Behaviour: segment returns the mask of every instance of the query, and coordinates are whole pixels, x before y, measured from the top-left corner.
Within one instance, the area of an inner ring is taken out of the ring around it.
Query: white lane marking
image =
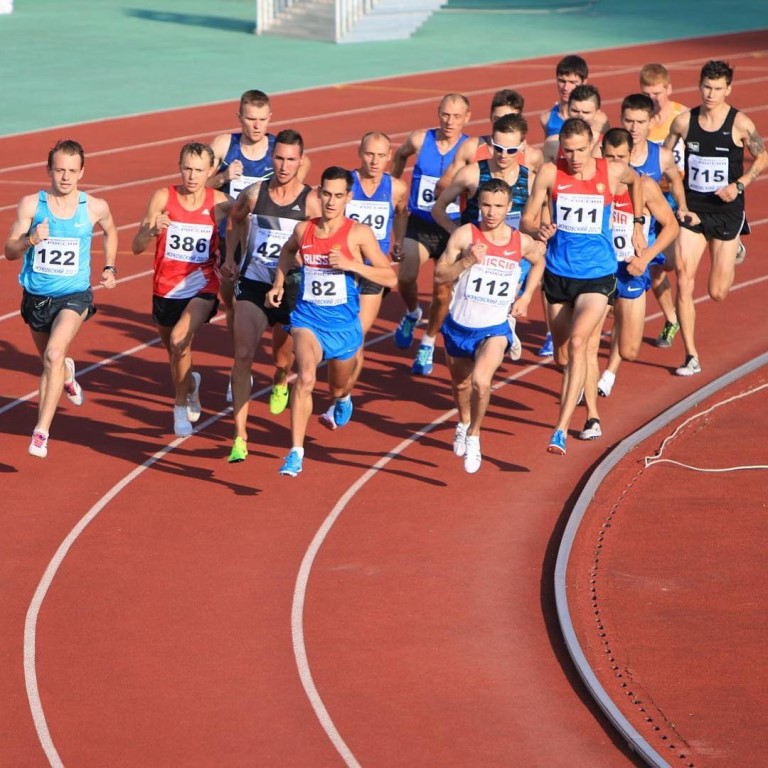
[[[300,566],[294,591],[291,619],[293,646],[299,676],[309,701],[323,729],[348,768],[360,768],[360,764],[339,733],[315,685],[308,659],[304,633],[304,609],[307,587],[312,567],[321,547],[338,518],[360,489],[380,471],[412,445],[458,413],[457,408],[452,408],[402,442],[380,459],[347,489],[320,526],[305,553]],[[549,363],[543,360],[531,365],[492,385],[493,392],[536,371]]]
[[[272,121],[270,125],[275,128],[282,126],[288,127],[314,120],[318,121],[337,120],[344,117],[391,109],[391,104],[381,104],[330,112],[306,115]],[[138,144],[126,145],[87,153],[89,159],[122,152],[143,151],[150,148],[180,143],[201,138],[198,134],[182,135]],[[162,114],[177,111],[185,111],[228,103],[232,101],[223,101],[154,111],[111,118],[107,117],[72,125],[81,126],[132,119],[138,116]],[[319,86],[310,90],[344,89],[348,87],[353,90],[356,85],[409,76],[406,74],[368,80]],[[637,71],[637,66],[608,69],[593,73],[592,78],[623,76]],[[0,167],[0,174],[35,168],[44,170],[45,162],[37,161],[13,166]],[[518,90],[552,85],[552,79],[546,78],[516,83]],[[434,103],[436,96],[423,97],[398,102],[398,108]],[[733,62],[741,58],[749,58],[764,54],[764,49],[734,54],[719,54]],[[667,69],[700,63],[701,58],[666,62]],[[478,96],[496,92],[499,88],[493,87],[464,91],[465,96]],[[47,131],[58,130],[54,127],[44,129],[0,136],[1,139]],[[234,126],[206,131],[204,135],[216,135],[235,131]],[[495,61],[494,66],[520,66],[524,61]],[[698,86],[676,88],[676,93],[698,92]],[[739,86],[756,82],[761,82],[766,78],[753,78],[737,82]],[[455,71],[450,69],[434,70],[434,74]],[[484,67],[489,65],[474,65],[463,69]],[[295,91],[286,91],[281,94],[289,94]]]

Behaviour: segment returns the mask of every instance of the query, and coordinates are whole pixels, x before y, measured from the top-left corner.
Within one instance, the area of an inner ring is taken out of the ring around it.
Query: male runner
[[[708,281],[708,293],[714,301],[726,299],[732,285],[739,238],[744,222],[744,190],[755,180],[768,164],[768,154],[753,122],[746,114],[731,106],[727,100],[732,90],[733,70],[726,62],[711,60],[701,68],[699,83],[702,105],[675,117],[664,145],[671,151],[681,138],[685,143],[685,203],[677,212],[681,227],[675,250],[677,282],[677,310],[686,356],[684,362],[675,372],[681,376],[692,376],[702,371],[695,341],[695,311],[694,298],[695,278],[706,244],[710,245],[711,265]],[[744,172],[743,158],[745,146],[754,160],[748,173]]]
[[[237,116],[241,131],[217,135],[210,144],[214,152],[216,170],[208,182],[208,186],[219,189],[236,199],[243,190],[256,183],[269,180],[275,171],[272,161],[275,136],[267,131],[272,114],[269,96],[261,90],[246,90],[241,96]],[[220,294],[224,305],[228,330],[233,336],[233,302],[234,282],[229,276],[222,273]],[[309,160],[303,153],[298,174],[299,181],[303,181],[309,170]],[[223,225],[219,233],[222,258],[226,253],[226,231]],[[234,252],[235,263],[239,264],[241,255],[239,242]],[[231,381],[227,393],[227,403],[232,401]]]
[[[41,458],[47,457],[49,432],[62,389],[73,404],[80,406],[84,401],[83,390],[75,378],[75,363],[67,353],[82,324],[96,312],[90,282],[92,232],[95,224],[104,232],[104,263],[100,283],[106,288],[114,288],[116,283],[117,231],[107,202],[78,190],[78,184],[83,177],[85,157],[82,146],[74,140],[64,140],[56,143],[48,154],[47,171],[50,181],[49,189],[22,197],[16,209],[16,217],[4,246],[5,257],[10,261],[24,258],[19,280],[23,290],[20,316],[30,328],[32,338],[43,365],[39,388],[39,401],[37,421],[28,450],[31,455]]]
[[[181,184],[156,189],[151,195],[146,212],[132,241],[132,252],[137,255],[144,252],[151,240],[155,240],[152,316],[161,339],[168,353],[175,393],[174,416],[174,435],[184,437],[190,435],[201,414],[200,392],[201,374],[193,371],[191,343],[197,330],[214,316],[218,307],[219,271],[218,225],[231,211],[232,199],[223,192],[207,187],[206,183],[214,169],[214,154],[209,145],[191,141],[182,147],[179,159]]]
[[[421,318],[422,311],[419,305],[417,279],[421,266],[430,259],[438,260],[445,248],[449,234],[433,220],[431,210],[435,201],[435,187],[440,178],[452,163],[459,148],[468,138],[462,131],[470,118],[469,100],[461,94],[452,93],[443,97],[438,108],[439,126],[433,129],[412,131],[395,153],[392,174],[396,179],[401,177],[409,157],[416,155],[410,189],[408,223],[404,242],[403,257],[398,274],[398,288],[407,309],[395,334],[395,344],[402,349],[407,349],[412,343],[415,328]],[[443,319],[446,303],[433,300],[426,332],[412,369],[413,374],[427,375],[431,372],[435,338]],[[459,219],[459,207],[457,203],[447,211],[451,217]]]
[[[282,413],[288,402],[287,378],[293,363],[293,346],[291,337],[282,325],[290,323],[290,312],[294,305],[298,288],[298,272],[289,275],[281,306],[277,308],[267,305],[266,296],[273,284],[281,248],[291,235],[297,223],[320,214],[319,197],[313,189],[300,181],[299,176],[303,154],[303,138],[297,131],[286,129],[278,134],[272,149],[273,176],[267,181],[258,182],[246,188],[236,201],[230,218],[232,226],[222,273],[235,280],[234,336],[235,346],[234,362],[231,374],[235,431],[229,462],[242,462],[247,456],[247,423],[251,389],[251,369],[257,349],[268,324],[272,327],[272,347],[275,369],[269,403],[270,412],[275,415]],[[239,243],[244,257],[239,268],[234,251]]]
[[[621,184],[613,200],[612,227],[613,244],[618,262],[617,291],[614,306],[614,323],[608,364],[598,383],[598,394],[606,397],[611,394],[621,360],[634,361],[639,357],[645,322],[646,302],[645,295],[651,285],[651,269],[655,260],[672,243],[679,233],[679,227],[673,211],[652,174],[643,174],[640,179],[645,207],[639,215],[644,218],[643,229],[648,246],[642,256],[636,256],[631,242],[634,229],[634,211],[627,187]],[[628,164],[634,151],[634,139],[630,131],[622,128],[612,128],[605,134],[602,146],[603,157],[611,163]],[[587,428],[595,428],[587,422]]]
[[[630,185],[634,209],[642,210],[642,198],[637,172],[592,156],[592,129],[581,118],[569,118],[563,125],[560,134],[564,158],[556,164],[546,163],[537,175],[521,220],[521,230],[548,244],[543,283],[557,360],[565,368],[559,417],[547,450],[552,453],[565,454],[567,430],[581,392],[590,383],[586,381],[589,364],[587,350],[590,339],[600,332],[616,282],[616,263],[611,234],[611,213],[613,197],[621,182]],[[638,254],[642,255],[645,247],[641,221],[634,224],[633,243]],[[542,208],[546,205],[549,210],[549,222],[542,217]]]
[[[508,322],[511,305],[513,317],[525,315],[532,296],[538,285],[545,265],[538,242],[506,224],[512,202],[512,189],[503,179],[492,178],[482,182],[478,190],[479,224],[467,223],[454,230],[443,255],[436,266],[435,279],[437,283],[451,285],[453,294],[449,311],[441,329],[445,343],[454,397],[459,413],[453,446],[454,454],[464,458],[464,470],[474,474],[481,467],[480,428],[490,400],[492,378],[503,360],[505,352],[513,342],[513,333]],[[523,257],[532,263],[530,279],[524,292],[516,299]]]
[[[589,72],[587,63],[582,57],[575,55],[569,55],[562,58],[556,66],[556,83],[558,95],[558,99],[553,107],[542,112],[540,118],[545,140],[552,136],[558,137],[564,121],[571,115],[569,111],[569,101],[571,93],[576,87],[587,83]],[[595,130],[599,133],[603,133],[609,127],[607,115],[599,110],[595,122]]]
[[[394,271],[382,252],[371,228],[346,217],[345,210],[350,200],[353,178],[348,170],[333,165],[323,172],[320,185],[321,217],[299,223],[281,251],[273,287],[266,299],[273,308],[279,306],[284,292],[286,274],[295,266],[301,267],[301,281],[298,300],[291,314],[291,333],[294,339],[297,375],[291,401],[291,431],[292,447],[280,470],[280,474],[295,477],[302,471],[306,429],[312,410],[312,392],[315,384],[317,366],[325,359],[328,363],[329,384],[336,400],[334,418],[336,425],[340,427],[348,423],[353,410],[350,381],[356,364],[356,356],[363,340],[359,311],[358,276],[387,287],[394,287],[397,281]]]
[[[370,131],[363,136],[358,152],[361,163],[359,168],[352,172],[354,180],[351,199],[346,207],[346,216],[356,221],[369,225],[373,230],[382,252],[398,262],[403,255],[403,243],[408,217],[408,188],[404,181],[393,177],[384,171],[392,157],[390,138],[385,134],[377,131]],[[386,288],[363,278],[360,282],[360,318],[364,337],[370,329],[379,313]],[[350,388],[353,389],[362,370],[364,359],[364,346],[360,346]],[[332,404],[320,418],[321,422],[330,429],[335,429],[334,412],[336,405]]]

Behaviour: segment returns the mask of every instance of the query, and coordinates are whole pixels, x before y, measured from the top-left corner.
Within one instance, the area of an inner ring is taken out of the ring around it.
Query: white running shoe
[[[75,364],[73,358],[65,358],[65,366],[67,373],[65,377],[64,387],[64,391],[70,401],[77,406],[82,406],[84,401],[84,395],[81,387],[75,378]]]
[[[466,442],[469,425],[459,422],[456,426],[454,435],[453,448],[454,454],[459,457],[464,457],[466,450]]]
[[[201,406],[199,392],[201,380],[201,374],[192,371],[191,375],[194,385],[192,392],[187,394],[187,414],[190,422],[195,423],[198,421],[201,415]]]
[[[479,470],[482,462],[482,457],[480,447],[480,441],[479,436],[467,436],[466,441],[466,452],[464,456],[464,468],[467,473],[474,474]]]
[[[579,435],[579,440],[595,440],[602,436],[602,433],[599,419],[591,418],[586,421],[584,428]]]
[[[606,370],[601,376],[598,382],[598,395],[606,398],[610,396],[615,380],[615,374],[610,371]]]
[[[45,458],[47,455],[48,434],[39,430],[35,430],[33,433],[32,439],[28,449],[29,454],[41,458]]]
[[[188,406],[182,406],[174,405],[174,434],[179,437],[185,437],[191,435],[193,431],[193,427],[188,415]]]
[[[676,375],[681,376],[692,376],[701,372],[701,366],[696,356],[688,355],[683,365],[675,370]]]

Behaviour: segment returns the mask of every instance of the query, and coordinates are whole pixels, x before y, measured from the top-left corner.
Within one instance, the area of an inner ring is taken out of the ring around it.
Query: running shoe
[[[269,400],[269,409],[271,414],[278,415],[286,409],[289,397],[289,389],[287,384],[283,385],[275,384],[272,389]]]
[[[522,354],[522,345],[520,340],[516,333],[516,318],[510,315],[508,318],[508,324],[512,333],[512,341],[509,350],[509,356],[512,361],[516,361],[520,359]]]
[[[187,398],[187,412],[188,418],[191,423],[195,423],[199,420],[201,413],[201,406],[199,394],[201,379],[201,374],[192,371],[191,376],[194,384],[192,392],[188,393]]]
[[[683,365],[675,370],[676,375],[683,376],[692,376],[701,372],[701,367],[697,358],[697,357],[688,354]]]
[[[347,397],[336,400],[333,409],[333,419],[336,426],[341,427],[345,426],[349,421],[353,412],[353,404],[350,396],[345,396]]]
[[[322,414],[319,418],[320,423],[328,429],[333,430],[337,429],[337,425],[334,418],[335,404],[332,404],[325,413]]]
[[[411,373],[414,375],[429,375],[433,369],[433,365],[434,345],[430,345],[420,344],[417,355],[412,366]]]
[[[514,333],[512,342],[509,349],[509,356],[512,361],[517,361],[521,359],[522,353],[522,345],[520,340],[516,333],[515,335]]]
[[[191,435],[193,431],[193,427],[189,418],[187,406],[183,406],[174,405],[174,434],[179,437],[185,437]]]
[[[551,438],[547,448],[547,452],[559,455],[566,455],[566,433],[562,430],[555,430]]]
[[[279,471],[280,475],[295,477],[303,470],[303,458],[296,449],[292,449],[284,460],[284,462]]]
[[[402,349],[408,349],[412,343],[415,329],[422,317],[422,311],[420,306],[415,317],[407,313],[403,316],[394,336],[396,346]]]
[[[667,348],[671,347],[673,341],[679,329],[679,325],[677,322],[673,323],[666,321],[663,328],[655,342],[655,346],[661,348]]]
[[[598,395],[602,397],[609,397],[615,382],[615,374],[610,371],[606,370],[601,376],[598,382]]]
[[[477,472],[480,468],[482,461],[479,436],[467,436],[466,441],[466,451],[464,457],[464,468],[467,473],[473,474]]]
[[[549,357],[553,356],[554,352],[553,340],[551,333],[547,333],[544,344],[542,346],[537,352],[537,356],[542,357]]]
[[[454,435],[453,446],[453,451],[456,456],[463,457],[466,452],[466,448],[467,432],[470,425],[459,422],[456,426]]]
[[[735,260],[735,264],[738,265],[742,264],[746,257],[746,247],[743,242],[743,240],[739,239]]]
[[[599,419],[591,418],[586,421],[583,431],[579,435],[579,440],[594,440],[602,436],[601,428]]]
[[[28,450],[29,454],[41,458],[46,458],[48,451],[48,434],[38,430],[34,430],[32,438]]]
[[[75,364],[73,358],[65,358],[65,363],[66,373],[64,385],[64,391],[70,401],[77,406],[82,406],[84,401],[84,395],[81,387],[75,378]]]
[[[237,463],[245,461],[248,454],[247,444],[245,440],[238,436],[234,440],[230,455],[228,459],[228,463]]]

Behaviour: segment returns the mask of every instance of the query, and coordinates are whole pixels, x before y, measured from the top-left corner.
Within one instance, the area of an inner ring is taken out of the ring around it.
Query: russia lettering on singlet
[[[473,265],[462,273],[456,282],[449,312],[454,321],[467,328],[478,328],[491,327],[504,322],[515,299],[521,274],[521,241],[519,231],[512,229],[507,243],[497,244],[487,239],[475,225],[472,225],[472,243],[482,243],[486,245],[487,250],[481,263]]]
[[[342,328],[358,322],[359,306],[359,291],[355,274],[331,266],[329,257],[332,250],[338,250],[344,259],[354,259],[348,243],[349,233],[355,222],[346,217],[339,229],[330,237],[321,237],[316,233],[320,219],[313,219],[308,222],[301,240],[299,253],[302,263],[299,297],[291,316],[292,321],[303,326],[329,328],[336,326]]]

